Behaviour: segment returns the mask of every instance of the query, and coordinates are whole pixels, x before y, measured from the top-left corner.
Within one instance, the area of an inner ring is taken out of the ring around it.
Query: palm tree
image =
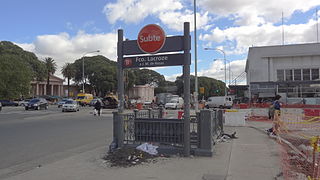
[[[63,67],[61,71],[61,72],[66,79],[67,77],[68,85],[67,84],[68,92],[68,99],[70,95],[69,85],[70,87],[70,79],[74,77],[75,75],[75,71],[74,66],[70,63],[66,63]]]
[[[50,93],[49,86],[50,88],[50,83],[49,78],[50,80],[50,75],[53,75],[55,72],[57,68],[57,67],[56,63],[55,63],[53,58],[49,57],[48,57],[44,59],[47,73],[47,95],[51,94]]]

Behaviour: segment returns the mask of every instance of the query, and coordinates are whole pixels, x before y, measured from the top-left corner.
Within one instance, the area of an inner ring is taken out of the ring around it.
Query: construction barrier
[[[278,123],[279,127],[279,131],[277,133],[277,138],[280,144],[281,144],[282,164],[284,179],[289,180],[303,179],[318,180],[320,179],[320,150],[319,146],[320,128],[320,117],[318,113],[320,111],[316,111],[308,109],[303,109],[305,110],[299,112],[298,110],[295,112],[291,111],[290,113],[285,112],[281,112]]]

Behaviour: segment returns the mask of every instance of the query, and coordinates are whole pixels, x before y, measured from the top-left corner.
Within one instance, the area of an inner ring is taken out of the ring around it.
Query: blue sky
[[[41,60],[45,57],[53,57],[60,68],[67,62],[72,62],[82,56],[87,52],[99,49],[102,55],[116,61],[116,51],[117,29],[123,29],[126,38],[136,39],[140,29],[147,24],[158,24],[163,28],[167,35],[182,35],[183,21],[189,21],[191,25],[192,43],[194,43],[193,30],[193,0],[96,0],[92,1],[86,0],[57,0],[53,1],[45,0],[3,0],[0,7],[0,19],[1,25],[0,40],[12,41],[26,50],[34,52]],[[320,9],[320,0],[227,0],[197,0],[198,76],[202,75],[224,80],[224,64],[222,60],[223,56],[219,51],[205,51],[203,47],[218,48],[224,50],[231,67],[231,78],[227,72],[227,79],[232,79],[243,72],[249,46],[278,45],[282,43],[281,35],[282,11],[284,16],[284,24],[285,44],[310,43],[316,42],[316,8]],[[182,71],[181,67],[152,68],[164,75],[167,80],[174,80]],[[194,60],[194,46],[192,45],[192,60]],[[194,62],[190,71],[194,73]],[[59,68],[56,75],[61,76]]]

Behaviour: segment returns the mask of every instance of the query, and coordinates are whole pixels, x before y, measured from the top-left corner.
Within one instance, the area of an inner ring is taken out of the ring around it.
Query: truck
[[[75,99],[79,104],[83,106],[91,104],[90,103],[92,99],[93,101],[93,96],[92,94],[84,93],[78,93],[77,96],[77,98]]]
[[[205,107],[208,108],[231,108],[233,105],[233,101],[231,96],[216,96],[212,97],[209,97],[206,103],[205,102]]]

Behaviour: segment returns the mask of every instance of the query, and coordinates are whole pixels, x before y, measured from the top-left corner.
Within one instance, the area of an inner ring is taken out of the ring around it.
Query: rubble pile
[[[130,148],[126,147],[127,148],[116,149],[113,151],[104,156],[103,159],[110,163],[110,166],[113,167],[128,167],[140,164],[144,162],[149,162],[158,156],[152,155],[150,155],[150,154],[140,150],[138,150],[134,148]]]

